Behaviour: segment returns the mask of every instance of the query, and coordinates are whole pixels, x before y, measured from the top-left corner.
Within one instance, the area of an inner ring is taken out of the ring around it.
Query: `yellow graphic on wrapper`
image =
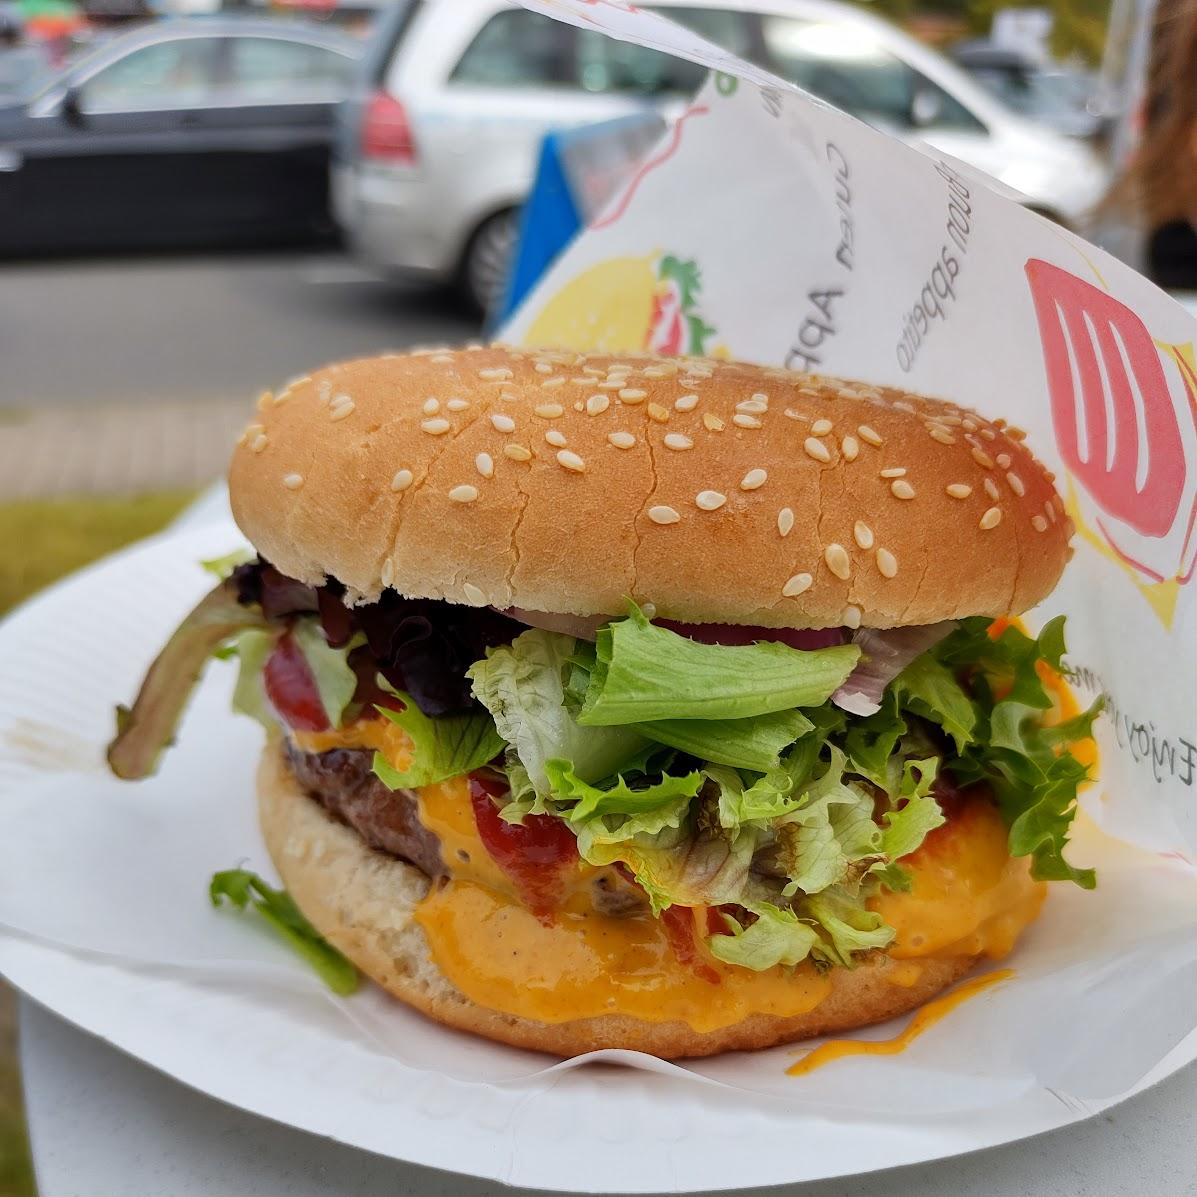
[[[1179,579],[1174,578],[1159,582],[1145,582],[1139,573],[1112,550],[1104,536],[1090,526],[1084,518],[1078,499],[1074,482],[1068,477],[1065,501],[1066,510],[1075,525],[1078,536],[1096,550],[1101,556],[1115,565],[1127,575],[1146,600],[1164,627],[1171,630],[1181,586]]]
[[[728,356],[727,348],[721,345],[708,349],[706,343],[715,330],[696,311],[702,281],[697,264],[657,250],[647,255],[615,258],[596,264],[563,285],[544,305],[524,334],[523,343],[530,347],[557,346],[586,351],[613,353],[646,350],[663,353]]]

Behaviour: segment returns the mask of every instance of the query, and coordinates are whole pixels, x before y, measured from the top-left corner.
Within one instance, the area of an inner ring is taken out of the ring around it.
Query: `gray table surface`
[[[522,1191],[373,1155],[246,1113],[190,1089],[75,1028],[25,998],[20,1007],[21,1058],[32,1147],[41,1197],[374,1197],[417,1194],[421,1197],[478,1197]],[[1174,1197],[1197,1192],[1197,1062],[1132,1100],[1088,1121],[1018,1143],[947,1160],[850,1178],[742,1192],[807,1197],[1009,1197],[1026,1194],[1078,1197],[1157,1193]],[[215,486],[179,522],[191,526],[227,514],[227,496]]]

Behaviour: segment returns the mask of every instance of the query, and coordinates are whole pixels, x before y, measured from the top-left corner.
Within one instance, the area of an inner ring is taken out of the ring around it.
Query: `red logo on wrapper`
[[[1070,505],[1082,535],[1130,570],[1142,586],[1168,586],[1171,594],[1148,593],[1156,612],[1170,624],[1176,589],[1193,575],[1193,536],[1197,499],[1189,485],[1185,433],[1197,427],[1197,379],[1191,346],[1159,345],[1137,314],[1104,290],[1046,261],[1031,258],[1025,266],[1041,336],[1057,447],[1072,479],[1098,508],[1095,531],[1086,524],[1073,494]]]

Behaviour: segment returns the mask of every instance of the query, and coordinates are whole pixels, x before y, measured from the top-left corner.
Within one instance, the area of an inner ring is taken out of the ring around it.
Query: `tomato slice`
[[[676,958],[683,966],[690,967],[699,978],[712,984],[719,984],[721,979],[718,972],[701,956],[696,941],[694,915],[692,908],[675,905],[665,908],[659,916],[664,931]]]
[[[489,854],[516,885],[526,905],[542,921],[547,922],[564,897],[569,874],[574,871],[578,861],[576,837],[563,820],[547,815],[526,815],[520,825],[502,820],[493,799],[505,793],[503,785],[496,780],[474,774],[469,779],[470,797],[479,835]]]
[[[302,652],[289,631],[281,636],[275,648],[267,660],[263,672],[263,684],[266,695],[282,721],[290,728],[297,731],[319,732],[329,730],[330,726],[317,686]]]

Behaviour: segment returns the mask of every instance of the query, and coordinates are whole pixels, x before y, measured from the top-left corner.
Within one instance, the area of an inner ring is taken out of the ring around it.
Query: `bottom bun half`
[[[358,834],[329,816],[321,805],[303,792],[287,765],[278,744],[268,744],[258,772],[259,813],[266,845],[288,892],[317,930],[368,976],[395,997],[440,1023],[511,1045],[567,1057],[605,1048],[638,1050],[663,1058],[695,1057],[731,1050],[759,1049],[881,1022],[916,1008],[969,971],[981,957],[967,954],[923,959],[919,977],[913,985],[897,984],[886,974],[897,966],[887,955],[874,953],[854,969],[834,968],[830,994],[812,1011],[788,1018],[758,1013],[711,1032],[698,1032],[682,1021],[654,1022],[621,1014],[550,1023],[489,1009],[461,994],[437,968],[424,932],[413,916],[432,883],[420,869],[370,848]]]

